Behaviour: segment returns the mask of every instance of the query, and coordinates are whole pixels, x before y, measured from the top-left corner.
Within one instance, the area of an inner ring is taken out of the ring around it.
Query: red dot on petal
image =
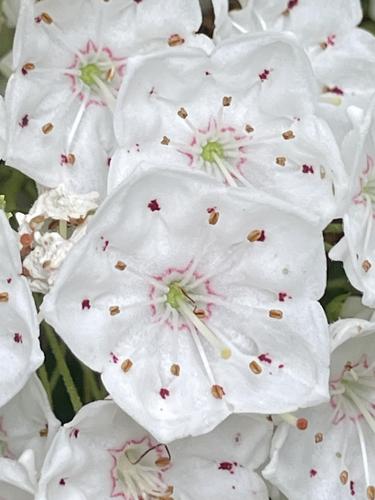
[[[84,299],[81,304],[82,310],[87,309],[88,311],[91,307],[90,300],[88,299]]]
[[[162,399],[166,399],[170,394],[169,390],[165,388],[161,388],[159,392],[159,393],[162,398]]]
[[[315,477],[317,474],[317,470],[313,469],[311,469],[310,472],[310,477]]]
[[[152,200],[148,203],[148,207],[152,212],[156,211],[160,211],[160,206],[157,200],[155,199],[153,200]]]

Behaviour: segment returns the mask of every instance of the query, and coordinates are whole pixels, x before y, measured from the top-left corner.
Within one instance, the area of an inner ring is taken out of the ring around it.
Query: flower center
[[[114,457],[116,461],[116,466],[112,472],[116,483],[116,487],[111,496],[119,496],[120,491],[124,495],[126,499],[139,499],[146,500],[152,497],[163,498],[169,496],[171,488],[165,484],[163,477],[163,473],[170,465],[170,456],[162,453],[163,444],[144,449],[148,441],[139,443],[132,443],[121,450],[117,451],[118,456]]]
[[[224,148],[222,144],[218,141],[209,141],[202,147],[201,156],[204,162],[205,161],[206,161],[210,163],[215,163],[216,161],[216,157],[223,159],[225,156]]]
[[[363,191],[364,194],[367,195],[370,200],[372,204],[375,204],[375,175],[374,177],[370,177],[364,186],[362,191]]]
[[[95,78],[99,78],[103,79],[103,71],[99,68],[97,64],[90,63],[85,65],[81,66],[80,71],[80,78],[87,86],[91,87],[95,85]]]
[[[169,286],[169,290],[168,290],[166,302],[173,308],[175,309],[179,309],[179,304],[183,299],[184,301],[184,294],[178,282],[172,282]]]

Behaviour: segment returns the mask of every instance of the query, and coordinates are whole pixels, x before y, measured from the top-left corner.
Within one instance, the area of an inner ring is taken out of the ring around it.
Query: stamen
[[[121,369],[126,373],[132,368],[133,364],[133,363],[130,359],[125,359],[121,365]]]
[[[298,418],[294,416],[295,415],[288,413],[284,413],[286,414],[280,414],[279,416],[287,423],[300,430],[306,430],[308,427],[308,420],[305,418]]]

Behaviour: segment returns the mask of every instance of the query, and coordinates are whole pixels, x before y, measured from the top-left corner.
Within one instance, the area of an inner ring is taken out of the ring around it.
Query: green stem
[[[38,374],[41,381],[47,394],[49,402],[52,406],[52,395],[50,383],[49,383],[47,371],[45,365],[42,365],[38,370]]]
[[[56,360],[57,366],[61,375],[68,394],[75,413],[82,407],[82,403],[76,387],[65,359],[61,347],[53,330],[45,321],[44,324],[44,330],[49,344]]]
[[[104,395],[102,390],[98,387],[97,381],[94,373],[87,367],[82,365],[82,368],[84,376],[84,382],[86,387],[87,385],[87,392],[92,395],[94,400],[99,400],[103,399]]]

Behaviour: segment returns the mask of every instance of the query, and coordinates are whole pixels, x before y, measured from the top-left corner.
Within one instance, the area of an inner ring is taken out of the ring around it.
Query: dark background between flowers
[[[38,373],[47,390],[52,406],[57,417],[63,422],[71,420],[75,413],[53,354],[53,349],[57,347],[65,354],[65,359],[83,404],[99,398],[105,397],[106,393],[97,374],[93,374],[76,359],[60,339],[46,325],[42,325],[41,342],[46,358],[44,365]],[[0,162],[0,193],[6,196],[6,210],[13,213],[18,212],[27,213],[37,197],[37,191],[34,181]],[[339,316],[342,304],[348,296],[360,295],[350,284],[346,278],[341,263],[331,262],[328,258],[328,280],[326,292],[321,301],[330,322],[335,321]],[[0,14],[0,59],[11,49],[14,31],[6,26]],[[337,220],[330,224],[324,232],[325,242],[327,252],[342,236],[341,220]],[[213,13],[210,7],[210,0],[200,0],[205,6],[204,18],[200,31],[211,36],[214,25]],[[364,18],[361,27],[375,34],[375,23],[367,16],[368,0],[362,0]],[[0,74],[0,94],[4,94],[7,78]],[[36,303],[40,304],[42,296],[34,293]],[[233,8],[239,5],[237,0],[229,0]],[[16,228],[16,222],[13,216],[10,223]]]

